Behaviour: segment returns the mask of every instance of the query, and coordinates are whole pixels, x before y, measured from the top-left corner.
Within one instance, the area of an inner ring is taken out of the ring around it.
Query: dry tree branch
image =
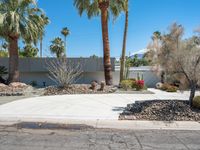
[[[49,72],[49,78],[55,82],[60,86],[63,87],[67,87],[78,80],[81,77],[82,73],[82,68],[80,64],[81,63],[77,63],[73,62],[72,61],[65,58],[60,58],[52,60],[47,63],[47,69]]]

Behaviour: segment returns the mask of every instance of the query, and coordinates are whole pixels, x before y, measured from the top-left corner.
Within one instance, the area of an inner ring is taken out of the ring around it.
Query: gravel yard
[[[188,101],[170,100],[155,100],[151,101],[142,101],[127,105],[127,106],[124,111],[120,114],[119,119],[122,120],[147,120],[166,121],[200,121],[200,110],[198,109],[194,109],[190,108],[189,103]]]

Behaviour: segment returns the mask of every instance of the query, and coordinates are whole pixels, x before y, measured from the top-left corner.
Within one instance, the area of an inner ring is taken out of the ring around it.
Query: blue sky
[[[130,5],[129,28],[127,44],[127,53],[137,51],[142,49],[146,47],[150,41],[150,38],[153,32],[158,30],[162,32],[166,32],[167,27],[173,22],[177,22],[185,27],[185,37],[190,37],[193,33],[194,29],[200,26],[200,15],[199,10],[200,4],[200,0],[129,0]],[[80,18],[76,9],[73,5],[73,0],[59,0],[55,1],[51,0],[38,0],[39,7],[45,11],[51,22],[46,28],[46,32],[44,40],[44,55],[49,55],[49,48],[50,42],[54,37],[61,36],[60,32],[63,27],[67,27],[71,30],[71,35],[67,39],[67,44],[68,48],[67,52],[68,56],[73,57],[86,57],[94,54],[100,56],[103,54],[102,45],[101,26],[100,21],[100,17],[94,18],[90,20],[84,15]],[[111,56],[115,57],[119,57],[121,53],[124,27],[124,14],[121,14],[118,18],[114,23],[110,19],[109,26],[110,42],[111,52]]]

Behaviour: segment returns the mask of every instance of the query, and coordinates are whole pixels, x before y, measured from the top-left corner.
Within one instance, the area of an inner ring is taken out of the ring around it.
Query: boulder
[[[0,89],[5,88],[8,86],[2,83],[0,83]]]
[[[159,82],[156,84],[156,88],[159,89],[161,89],[163,85],[163,83]]]
[[[13,88],[24,88],[28,86],[24,83],[18,82],[12,82],[14,83],[10,83],[9,86]]]

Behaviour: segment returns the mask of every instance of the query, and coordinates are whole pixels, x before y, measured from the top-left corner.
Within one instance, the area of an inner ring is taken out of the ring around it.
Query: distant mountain
[[[138,55],[138,58],[141,58],[139,59],[143,58],[144,54],[149,50],[147,49],[141,49],[143,50],[136,51],[130,54],[130,57],[133,58],[135,56],[133,55]]]

